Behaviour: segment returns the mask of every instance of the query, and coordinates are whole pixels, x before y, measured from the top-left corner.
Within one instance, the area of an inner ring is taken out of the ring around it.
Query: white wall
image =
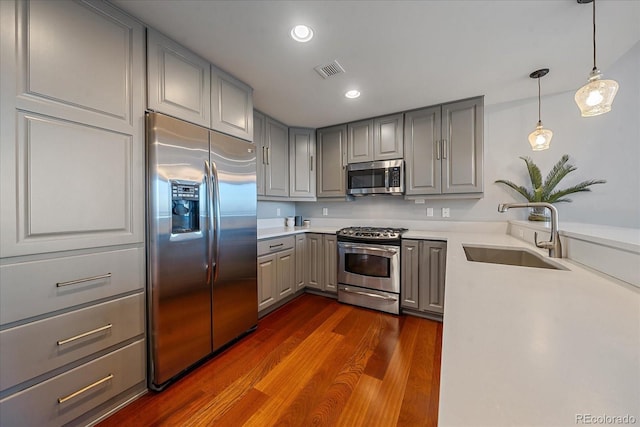
[[[574,91],[550,95],[542,97],[542,119],[545,126],[554,132],[551,149],[541,152],[531,152],[527,139],[528,134],[534,129],[537,121],[537,84],[531,83],[532,98],[507,103],[485,106],[485,198],[478,200],[427,200],[423,206],[397,197],[364,197],[352,202],[321,202],[313,203],[299,202],[295,204],[296,214],[309,218],[322,216],[322,207],[329,208],[329,217],[346,218],[389,218],[441,220],[440,208],[449,206],[451,213],[449,220],[482,221],[503,221],[507,219],[526,219],[526,210],[514,209],[503,215],[497,212],[497,205],[502,202],[523,201],[521,197],[508,188],[493,182],[503,177],[526,185],[529,181],[524,163],[518,156],[529,156],[539,165],[544,175],[563,154],[569,154],[572,162],[578,169],[561,182],[560,189],[587,179],[607,179],[607,184],[592,186],[592,192],[572,195],[573,203],[562,203],[557,205],[561,222],[578,222],[640,228],[640,42],[609,69],[603,70],[604,78],[616,79],[620,87],[611,112],[598,117],[582,118],[573,99]],[[576,76],[576,89],[585,82],[589,71],[589,64],[585,64],[584,75]],[[433,207],[435,215],[432,219],[426,216],[426,207]],[[544,94],[544,79],[553,79],[552,71],[541,81]]]

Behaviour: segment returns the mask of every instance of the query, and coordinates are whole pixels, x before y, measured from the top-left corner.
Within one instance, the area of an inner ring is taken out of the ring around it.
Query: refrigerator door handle
[[[207,235],[207,282],[209,286],[212,282],[214,264],[212,246],[213,248],[214,218],[213,193],[213,187],[211,171],[208,160],[204,160],[206,178],[205,176],[207,195],[207,211],[208,227],[209,229]]]
[[[216,164],[212,160],[211,165],[211,170],[213,177],[213,186],[214,196],[212,199],[214,203],[213,216],[215,243],[214,245],[215,249],[214,274],[213,278],[214,282],[218,276],[218,266],[220,247],[220,233],[221,229],[220,222],[220,198],[219,183],[218,172]]]

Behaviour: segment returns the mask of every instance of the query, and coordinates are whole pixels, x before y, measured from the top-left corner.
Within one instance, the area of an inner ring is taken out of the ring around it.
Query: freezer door
[[[207,215],[209,203],[206,173],[209,157],[209,137],[207,129],[200,127],[156,113],[148,113],[147,118],[148,218],[148,290],[150,358],[150,388],[159,389],[170,379],[212,352],[211,307],[211,288],[208,273],[209,260],[211,256],[207,242],[213,240]]]
[[[217,349],[243,334],[257,325],[257,270],[256,191],[256,160],[255,145],[217,132],[210,131],[211,165],[214,184],[214,210],[216,214],[214,225],[214,280],[212,297],[213,305],[213,350]]]

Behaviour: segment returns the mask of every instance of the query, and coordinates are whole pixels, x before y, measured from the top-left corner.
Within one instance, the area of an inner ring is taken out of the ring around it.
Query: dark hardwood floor
[[[149,393],[102,422],[98,426],[306,426],[317,425],[334,426],[437,426],[442,323],[409,316],[395,316],[341,304],[329,298],[305,294],[260,320],[257,330],[160,393]]]

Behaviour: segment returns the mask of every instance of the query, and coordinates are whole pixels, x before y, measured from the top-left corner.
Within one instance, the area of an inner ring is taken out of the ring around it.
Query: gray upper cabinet
[[[150,110],[161,112],[206,127],[211,127],[211,90],[210,63],[175,42],[152,29],[147,29],[147,64],[148,106]]]
[[[258,196],[265,196],[265,179],[266,157],[265,137],[266,117],[262,114],[254,110],[253,117],[254,124],[253,129],[253,141],[256,146],[257,168],[256,174],[257,192]]]
[[[375,119],[373,124],[374,130],[374,141],[373,145],[374,155],[374,160],[380,160],[397,159],[403,157],[403,120],[404,114],[400,113]]]
[[[442,193],[474,193],[483,191],[483,98],[475,98],[475,99],[446,104],[442,106],[443,151],[442,176]]]
[[[348,163],[354,163],[378,160],[397,159],[403,157],[403,113],[351,123],[347,124],[348,136],[347,155],[348,159]]]
[[[406,195],[427,195],[483,193],[483,97],[455,102],[405,113],[404,136],[406,191]]]
[[[253,141],[253,111],[252,88],[228,74],[214,66],[211,66],[211,128],[218,131],[249,141]]]
[[[405,186],[407,195],[420,194],[441,194],[441,188],[441,107],[439,106],[405,113],[405,129],[404,133],[405,155]]]
[[[268,117],[266,117],[265,126],[265,148],[264,153],[265,171],[265,196],[276,196],[289,197],[289,160],[288,137],[288,127]]]
[[[315,131],[312,129],[300,128],[289,128],[289,163],[290,185],[289,197],[293,199],[306,199],[315,200],[316,192],[316,150]]]
[[[318,170],[317,197],[344,197],[346,193],[346,174],[347,154],[346,145],[347,125],[341,125],[317,130]]]
[[[0,75],[2,91],[0,121],[0,218],[0,257],[5,257],[143,242],[144,233],[144,27],[105,2],[19,2],[1,1],[3,35],[1,39]]]
[[[370,161],[374,161],[374,140],[373,142],[374,127],[373,120],[358,121],[360,122],[348,123],[347,128],[348,141],[347,144],[347,155],[348,163],[354,163]]]

